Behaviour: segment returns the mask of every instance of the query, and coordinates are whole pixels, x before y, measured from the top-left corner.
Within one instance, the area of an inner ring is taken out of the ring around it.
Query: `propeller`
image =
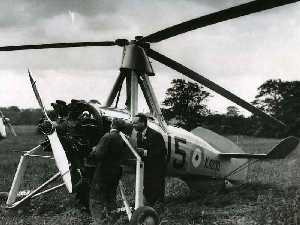
[[[17,136],[16,132],[15,131],[8,118],[6,118],[1,110],[0,111],[0,117],[2,118],[3,122],[3,124],[8,126],[9,129],[13,136]]]
[[[201,75],[188,68],[177,62],[157,52],[152,49],[148,49],[147,51],[147,55],[157,61],[171,68],[197,82],[205,86],[219,94],[235,103],[240,106],[253,113],[254,114],[258,115],[267,120],[281,126],[281,127],[286,128],[287,126],[281,121],[265,113],[232,93],[213,82]]]
[[[59,170],[65,184],[70,194],[71,192],[72,194],[72,186],[71,177],[70,173],[68,160],[62,145],[59,139],[53,123],[50,119],[47,114],[41,98],[37,89],[36,85],[36,81],[34,81],[29,70],[28,69],[28,73],[32,87],[33,90],[36,98],[41,108],[43,114],[46,119],[47,123],[46,122],[48,128],[44,132],[47,136],[50,142],[56,164]]]
[[[221,22],[232,19],[247,15],[265,10],[300,1],[298,0],[256,0],[240,5],[226,9],[210,14],[203,16],[187,21],[178,24],[159,31],[151,34],[139,40],[138,43],[145,42],[149,42],[154,43],[162,41],[180,34],[200,28],[215,24]]]

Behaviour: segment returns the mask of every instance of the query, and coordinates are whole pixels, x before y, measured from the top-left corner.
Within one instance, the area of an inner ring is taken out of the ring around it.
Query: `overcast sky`
[[[257,93],[257,87],[268,79],[299,80],[298,63],[300,51],[300,4],[297,3],[228,21],[190,32],[152,45],[152,48],[174,59],[207,77],[248,101],[252,101]],[[87,0],[13,0],[11,1],[0,1],[1,12],[0,17],[0,46],[9,45],[34,44],[53,42],[98,41],[114,40],[118,38],[125,38],[132,39],[137,35],[146,35],[171,25],[249,1],[243,0],[170,0],[161,1],[155,0],[143,1],[139,0],[115,1]],[[62,99],[68,101],[73,98],[86,99],[97,99],[104,102],[117,75],[120,66],[122,49],[118,47],[91,47],[87,48],[35,50],[9,52],[0,52],[0,106],[16,105],[22,108],[38,107],[27,76],[27,67],[35,78],[42,97],[48,107],[56,99]],[[165,96],[165,92],[173,78],[184,78],[179,74],[153,61],[156,76],[150,79],[160,102]],[[214,97],[210,99],[208,103],[211,110],[223,113],[228,105],[235,105],[214,93]]]

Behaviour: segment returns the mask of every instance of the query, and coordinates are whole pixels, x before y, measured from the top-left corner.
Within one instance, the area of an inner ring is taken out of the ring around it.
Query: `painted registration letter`
[[[181,159],[181,160],[174,159],[173,162],[173,167],[177,169],[179,169],[183,168],[186,160],[186,152],[184,150],[180,149],[179,143],[186,144],[186,140],[184,139],[180,139],[182,138],[175,137],[175,154],[176,154],[180,155]]]

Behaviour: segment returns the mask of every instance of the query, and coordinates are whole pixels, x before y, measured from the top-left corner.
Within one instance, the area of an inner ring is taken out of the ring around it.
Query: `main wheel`
[[[159,217],[157,213],[152,207],[147,206],[143,206],[134,211],[134,212],[132,215],[129,225],[158,225],[159,223]]]

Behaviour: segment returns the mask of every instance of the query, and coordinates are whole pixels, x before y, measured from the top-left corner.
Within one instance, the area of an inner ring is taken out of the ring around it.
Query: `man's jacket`
[[[123,158],[124,151],[126,151],[125,144],[122,139],[119,133],[113,130],[109,133],[106,133],[100,140],[95,149],[91,152],[90,156],[95,160],[96,164],[96,168],[95,170],[90,192],[90,198],[98,200],[108,197],[106,195],[112,191],[113,187],[117,185],[122,173],[121,165],[121,161]]]
[[[166,148],[164,140],[162,135],[158,132],[148,127],[143,139],[142,147],[147,150],[147,155],[144,159],[145,169],[145,177],[152,174],[157,174],[157,172],[161,171],[162,176],[165,172],[166,164]]]
[[[120,166],[124,153],[126,150],[126,145],[122,139],[118,131],[114,130],[113,129],[110,133],[106,133],[100,140],[91,154],[94,159],[96,160],[97,166],[97,167],[101,167],[99,169],[103,170],[103,172],[108,171],[113,168],[118,167]]]

